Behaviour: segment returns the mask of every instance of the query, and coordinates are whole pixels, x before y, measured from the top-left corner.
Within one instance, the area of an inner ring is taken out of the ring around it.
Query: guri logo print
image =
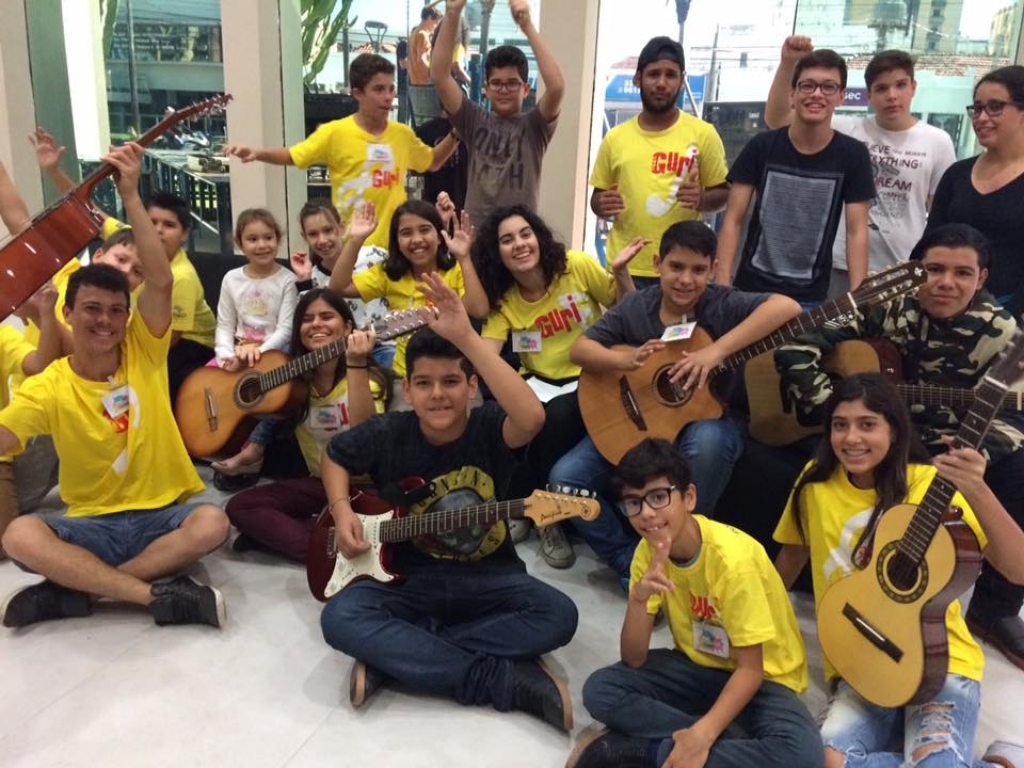
[[[584,318],[577,303],[575,295],[568,294],[559,298],[559,303],[565,308],[561,309],[554,309],[547,313],[536,318],[534,324],[541,333],[542,338],[549,338],[558,332],[571,330],[573,321],[582,328],[584,322]]]
[[[697,616],[703,621],[707,621],[718,616],[717,610],[708,597],[701,596],[697,596],[690,592],[690,608],[692,613]]]

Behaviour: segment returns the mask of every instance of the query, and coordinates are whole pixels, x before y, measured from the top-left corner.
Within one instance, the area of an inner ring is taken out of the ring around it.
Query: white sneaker
[[[570,568],[576,562],[576,556],[573,548],[564,533],[560,524],[553,524],[539,529],[541,555],[547,564],[553,568],[564,569]]]
[[[1024,768],[1024,746],[1019,745],[1003,741],[995,741],[986,749],[984,758],[982,758],[983,762],[991,763],[1008,768]]]
[[[526,519],[510,519],[507,524],[513,543],[518,544],[528,538],[530,531],[530,522]]]

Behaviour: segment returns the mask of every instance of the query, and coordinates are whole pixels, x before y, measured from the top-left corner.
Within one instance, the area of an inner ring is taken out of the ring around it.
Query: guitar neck
[[[971,407],[975,400],[976,390],[972,389],[916,385],[898,384],[898,389],[906,402],[931,407],[946,407],[958,410],[965,410]],[[1009,410],[1020,411],[1024,410],[1024,392],[1008,392],[1003,395],[999,410]]]
[[[318,349],[295,358],[284,364],[259,375],[258,380],[261,391],[266,392],[300,376],[310,373],[322,365],[343,355],[346,350],[346,338],[340,338]],[[394,313],[371,323],[377,340],[386,341],[411,332],[425,325],[426,321],[416,310],[407,310]]]
[[[477,526],[489,526],[500,520],[518,519],[522,517],[526,507],[526,499],[507,501],[494,501],[457,509],[395,518],[382,522],[380,528],[381,541],[385,543],[399,543],[420,536]]]
[[[741,364],[792,340],[802,334],[853,313],[857,307],[850,293],[826,301],[817,307],[802,313],[778,328],[766,337],[730,355],[719,366],[719,371],[736,370]]]
[[[932,481],[898,546],[901,552],[916,562],[921,562],[937,531],[957,489],[951,482],[936,476]],[[963,447],[979,448],[1003,401],[1006,387],[986,381],[978,390],[973,391],[974,399],[969,411],[961,421],[955,440],[956,445]]]

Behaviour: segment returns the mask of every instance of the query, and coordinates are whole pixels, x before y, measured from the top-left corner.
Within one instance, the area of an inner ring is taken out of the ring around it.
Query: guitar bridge
[[[215,397],[210,389],[206,388],[204,391],[204,405],[208,426],[210,432],[216,432],[218,428],[218,417]]]
[[[624,410],[627,416],[639,430],[644,432],[648,430],[646,423],[640,411],[637,401],[626,376],[622,376],[619,381],[620,393]]]
[[[847,603],[843,608],[842,613],[853,625],[862,636],[897,663],[902,659],[903,651],[890,640],[871,625],[857,610]]]

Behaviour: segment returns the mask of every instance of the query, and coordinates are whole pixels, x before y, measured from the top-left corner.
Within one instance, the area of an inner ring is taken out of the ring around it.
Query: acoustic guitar
[[[950,504],[956,489],[952,483],[935,476],[919,505],[901,504],[882,513],[873,537],[871,561],[863,568],[833,583],[825,592],[817,608],[818,636],[825,656],[842,678],[867,700],[881,707],[897,707],[931,700],[941,689],[948,671],[948,634],[945,621],[948,605],[974,582],[980,571],[982,557],[976,536]],[[1009,386],[1024,374],[1024,332],[1017,330],[1013,340],[986,375],[956,436],[958,445],[979,447]]]
[[[311,592],[318,600],[325,601],[356,580],[367,578],[386,583],[400,577],[389,569],[389,546],[421,536],[472,527],[488,527],[501,520],[529,518],[540,528],[575,517],[592,520],[600,513],[599,502],[594,498],[536,490],[526,499],[484,502],[461,508],[432,511],[419,515],[408,515],[406,510],[384,501],[370,489],[362,488],[353,496],[352,506],[363,526],[363,539],[371,545],[368,551],[348,560],[337,549],[334,519],[328,507],[322,511],[313,528],[307,562],[307,578]],[[403,490],[410,491],[425,484],[421,479],[403,481]]]
[[[902,383],[902,368],[899,351],[893,343],[884,339],[865,339],[839,342],[831,352],[822,358],[821,368],[834,380],[861,372],[880,372],[893,380],[908,406],[918,405],[927,408],[948,408],[962,413],[970,408],[976,396],[976,389]],[[773,352],[755,358],[748,363],[744,372],[750,408],[750,437],[769,446],[785,446],[823,431],[823,425],[803,425],[797,419],[797,403],[783,387],[781,377],[775,367]],[[1024,412],[1024,392],[1012,391],[1005,394],[999,407],[1001,411]]]
[[[698,326],[689,339],[667,343],[663,350],[650,356],[641,367],[633,371],[583,371],[579,381],[579,403],[587,430],[601,454],[612,463],[617,463],[628,450],[646,438],[675,439],[681,429],[694,420],[719,418],[725,410],[714,388],[714,379],[720,374],[738,369],[743,363],[821,325],[848,322],[857,308],[884,302],[909,291],[926,281],[926,272],[918,263],[903,263],[869,277],[854,291],[830,300],[794,318],[763,339],[727,357],[709,376],[708,385],[701,389],[686,389],[679,383],[670,381],[669,371],[680,359],[682,352],[692,352],[710,345],[713,339]]]
[[[270,351],[263,353],[255,365],[242,371],[230,372],[214,367],[203,367],[194,371],[181,383],[173,411],[186,448],[192,457],[213,457],[228,446],[236,446],[247,432],[245,428],[258,416],[285,418],[300,411],[307,396],[307,388],[295,379],[344,354],[347,340],[341,338],[309,353],[293,358],[282,352]],[[417,309],[394,312],[370,324],[379,340],[387,340],[413,331],[425,325],[426,321]]]
[[[0,321],[8,316],[102,232],[102,223],[108,217],[92,203],[91,196],[96,185],[116,171],[110,164],[103,164],[77,187],[51,206],[34,217],[29,227],[13,237],[0,250]],[[226,94],[211,98],[174,112],[135,141],[143,147],[147,146],[162,134],[180,122],[223,110],[232,97]]]

